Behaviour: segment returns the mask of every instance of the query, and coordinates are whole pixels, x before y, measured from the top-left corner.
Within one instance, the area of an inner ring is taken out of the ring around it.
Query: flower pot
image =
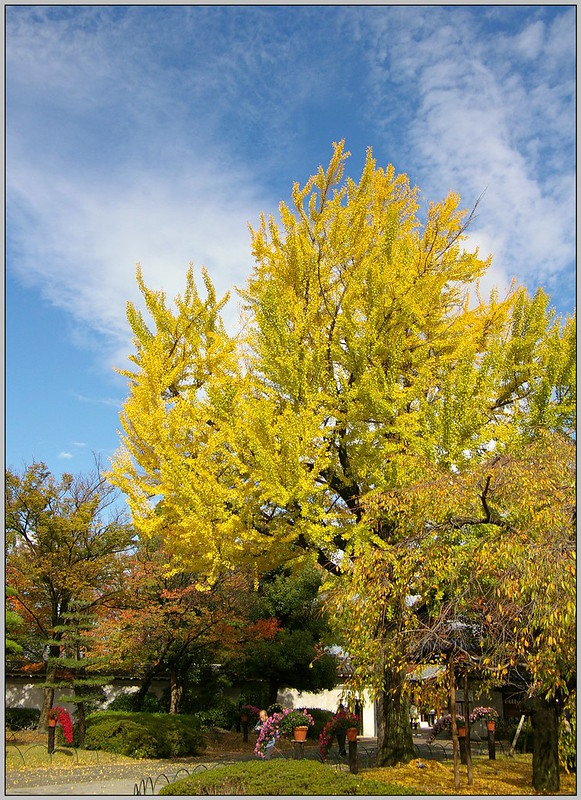
[[[358,730],[354,727],[346,729],[346,733],[347,741],[352,742],[357,741]]]
[[[486,727],[488,731],[494,731],[495,729],[495,720],[487,720],[486,723]]]
[[[294,741],[305,741],[307,736],[308,726],[298,726],[293,729]]]
[[[465,737],[466,735],[466,726],[458,725],[458,736],[461,737]]]
[[[48,722],[48,726],[51,727],[56,727],[56,719],[49,719]]]
[[[247,723],[249,719],[248,714],[243,713],[241,716],[241,722],[243,723]]]

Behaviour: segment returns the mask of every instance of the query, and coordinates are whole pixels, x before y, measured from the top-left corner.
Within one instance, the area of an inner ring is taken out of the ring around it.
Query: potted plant
[[[262,727],[254,750],[255,754],[261,757],[265,756],[267,746],[283,735],[292,733],[295,734],[295,740],[300,741],[295,733],[296,728],[303,728],[302,733],[297,734],[300,736],[304,733],[303,742],[306,738],[306,734],[309,726],[314,725],[314,721],[312,717],[305,708],[303,711],[295,709],[285,709],[281,712],[276,712],[269,716]]]
[[[446,729],[451,728],[451,715],[447,714],[437,719],[432,727],[432,730],[427,740],[428,743],[431,743],[437,735]],[[466,724],[464,716],[456,715],[456,724],[459,736],[466,736]],[[470,718],[472,722],[472,716]]]
[[[295,741],[305,741],[308,729],[308,727],[314,725],[314,721],[312,717],[306,709],[302,710],[296,709],[285,709],[282,713],[282,717],[279,724],[283,733],[293,733]]]
[[[50,708],[48,716],[48,724],[49,728],[48,735],[48,752],[53,754],[55,745],[55,739],[56,725],[59,724],[61,726],[65,740],[68,744],[72,744],[73,740],[73,724],[69,712],[61,706]]]
[[[257,707],[250,704],[245,704],[240,707],[240,717],[242,723],[248,723],[248,722],[252,725],[254,725],[258,719],[260,714],[260,709]]]
[[[334,715],[332,719],[325,725],[322,732],[319,737],[319,750],[323,761],[326,759],[332,743],[333,737],[338,734],[346,734],[349,742],[354,730],[356,740],[359,721],[359,717],[351,712],[345,711],[341,711]]]
[[[498,718],[498,712],[492,707],[478,707],[472,710],[469,721],[474,722],[479,719],[485,719],[487,730],[494,731],[496,721]]]

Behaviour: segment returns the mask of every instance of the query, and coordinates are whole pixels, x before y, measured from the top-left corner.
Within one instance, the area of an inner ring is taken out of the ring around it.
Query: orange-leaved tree
[[[120,593],[123,579],[124,558],[132,542],[133,531],[115,504],[118,493],[102,476],[98,463],[93,474],[75,476],[66,473],[57,482],[43,463],[33,463],[20,474],[6,470],[6,575],[13,592],[10,600],[34,635],[30,645],[23,654],[28,659],[42,659],[43,651],[48,642],[49,658],[45,664],[46,682],[40,724],[45,728],[52,703],[62,640],[73,608],[87,615]]]

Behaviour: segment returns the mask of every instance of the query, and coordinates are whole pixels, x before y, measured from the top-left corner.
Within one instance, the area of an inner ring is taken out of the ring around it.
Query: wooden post
[[[464,710],[466,725],[466,730],[465,753],[467,769],[467,780],[469,786],[473,785],[473,768],[471,754],[470,721],[469,687],[468,676],[468,670],[466,667],[464,674],[463,689],[464,687]]]
[[[52,721],[49,721],[48,734],[48,753],[50,754],[54,753],[55,747],[55,738],[56,724],[51,724]]]
[[[449,657],[449,680],[450,686],[449,693],[452,737],[453,745],[454,781],[455,791],[459,792],[460,788],[459,755],[459,751],[458,734],[456,722],[456,703],[455,682],[454,659],[453,651]]]
[[[354,774],[358,774],[358,765],[357,744],[357,740],[348,742],[349,748],[349,769],[350,773]]]
[[[487,738],[488,748],[489,760],[495,760],[495,731],[493,730],[487,729]]]
[[[304,759],[304,747],[305,741],[293,741],[293,759],[300,760]]]
[[[244,721],[242,722],[243,742],[248,742],[248,721]]]
[[[516,744],[518,740],[525,718],[525,715],[522,715],[519,722],[513,741],[511,747],[509,751],[509,756],[513,756],[515,751]]]

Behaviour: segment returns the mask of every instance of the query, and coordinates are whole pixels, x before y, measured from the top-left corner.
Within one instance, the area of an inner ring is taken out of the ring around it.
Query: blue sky
[[[127,300],[138,302],[134,265],[140,261],[147,284],[172,296],[182,290],[188,262],[207,267],[219,293],[244,284],[252,268],[248,224],[256,225],[261,210],[275,214],[280,200],[289,198],[293,181],[303,184],[319,165],[329,163],[333,142],[343,138],[352,154],[346,171],[357,180],[369,145],[380,166],[391,163],[421,189],[424,200],[439,200],[453,188],[469,208],[485,190],[469,239],[494,261],[483,288],[506,288],[513,277],[533,290],[542,284],[560,312],[571,312],[575,304],[575,186],[576,10],[574,6],[222,6],[9,6],[6,19],[6,463],[19,471],[33,460],[44,460],[54,473],[87,471],[96,452],[106,462],[118,445],[119,411],[127,392],[124,379],[114,374],[113,365],[123,366],[132,344],[124,309]],[[232,301],[224,318],[231,330],[236,326],[237,304]]]

